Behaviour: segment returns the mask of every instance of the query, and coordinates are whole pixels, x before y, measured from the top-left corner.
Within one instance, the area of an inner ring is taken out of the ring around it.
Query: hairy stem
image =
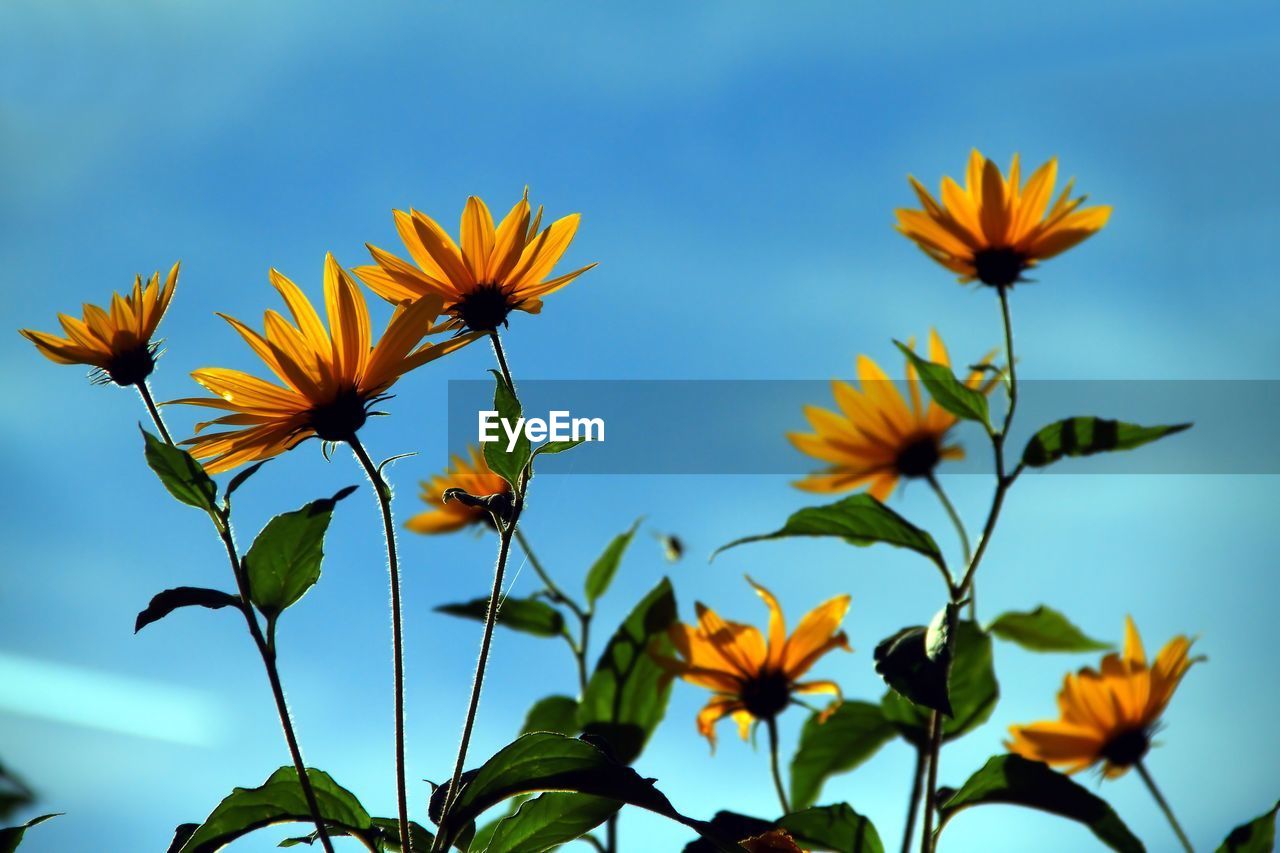
[[[776,717],[767,717],[766,722],[769,742],[772,777],[782,810],[783,815],[790,814],[790,808],[780,770],[778,751],[778,737]]]
[[[1140,759],[1135,766],[1150,792],[1167,819],[1182,846],[1187,853],[1193,853],[1193,848],[1188,838],[1146,767]]]
[[[354,434],[347,440],[356,458],[368,477],[375,491],[383,522],[389,570],[392,621],[394,715],[395,719],[394,744],[396,773],[398,820],[401,846],[406,853],[412,853],[407,797],[405,765],[405,730],[402,613],[399,570],[390,490],[358,438]]]
[[[161,437],[165,443],[176,446],[165,424],[158,408],[152,396],[148,383],[144,380],[138,382],[135,386],[151,417]]]
[[[507,363],[504,350],[500,338],[499,334],[496,329],[489,333],[495,354],[497,360],[506,384],[514,396],[515,393],[515,386],[509,369]]]

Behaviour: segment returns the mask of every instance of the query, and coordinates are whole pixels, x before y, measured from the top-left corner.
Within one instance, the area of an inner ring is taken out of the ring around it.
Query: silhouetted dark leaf
[[[274,824],[312,821],[295,768],[287,765],[274,772],[263,785],[256,788],[235,788],[195,830],[180,848],[181,853],[209,853],[252,831]],[[307,774],[315,793],[320,812],[327,825],[331,823],[350,832],[365,833],[373,827],[372,820],[353,794],[340,786],[325,772],[308,768]]]
[[[267,459],[248,466],[234,475],[227,485],[224,494],[224,501],[228,501],[234,492],[238,490],[246,481],[271,460]]]
[[[620,564],[622,557],[632,540],[641,520],[637,519],[628,531],[615,537],[591,567],[585,579],[584,586],[587,599],[592,604],[606,592],[612,581]]]
[[[504,429],[500,426],[497,440],[484,442],[482,448],[485,461],[490,469],[504,478],[515,490],[520,488],[520,476],[531,456],[531,444],[525,432],[521,429],[513,449],[508,451],[508,439]],[[494,407],[500,419],[514,428],[521,418],[521,405],[498,372],[491,370],[496,380]]]
[[[1090,638],[1059,612],[1041,604],[1029,612],[1006,612],[997,617],[988,627],[989,632],[1003,639],[1014,642],[1028,650],[1046,652],[1076,652],[1103,651],[1111,649],[1111,645]]]
[[[928,627],[915,626],[903,629],[878,644],[874,652],[875,668],[889,686],[913,702],[952,716],[953,710],[948,695],[948,675],[952,658],[950,638],[956,621],[957,605],[949,604],[937,613]]]
[[[1129,450],[1192,427],[1189,423],[1175,425],[1147,427],[1094,417],[1073,417],[1056,422],[1041,429],[1030,440],[1023,453],[1023,464],[1033,467],[1044,467],[1066,456],[1075,457],[1091,455],[1102,452]]]
[[[883,853],[884,848],[877,831],[870,820],[854,811],[848,804],[843,804],[811,808],[789,814],[778,821],[778,826],[788,831],[797,842],[804,847],[830,851],[834,853]]]
[[[23,840],[27,830],[47,820],[60,815],[62,813],[51,813],[36,817],[19,826],[0,828],[0,853],[13,853],[17,851]]]
[[[19,809],[31,804],[34,800],[34,792],[20,776],[0,763],[0,820],[8,819],[10,815]]]
[[[790,768],[791,790],[790,800],[793,808],[804,809],[816,802],[824,782],[832,775],[851,771],[875,754],[881,746],[896,736],[896,728],[885,718],[879,705],[858,701],[847,701],[840,705],[824,722],[820,722],[821,713],[812,713],[805,723]]]
[[[356,491],[356,485],[339,490],[332,498],[319,499],[304,505],[301,509],[276,516],[261,530],[244,558],[251,598],[260,611],[269,618],[273,618],[300,599],[320,577],[324,540],[336,503]]]
[[[553,607],[540,599],[530,598],[507,598],[498,611],[497,624],[526,633],[544,637],[558,636],[563,632],[564,622],[562,614]],[[446,614],[484,622],[487,615],[489,599],[485,597],[466,602],[436,606],[435,611]]]
[[[769,534],[741,538],[719,548],[713,555],[745,543],[800,536],[808,537],[821,536],[838,537],[852,544],[862,546],[880,542],[912,550],[925,556],[936,563],[942,563],[942,556],[935,542],[929,533],[915,526],[876,499],[866,494],[857,494],[830,505],[802,509],[792,514],[781,529]]]
[[[739,841],[766,833],[775,828],[775,824],[770,821],[726,810],[722,810],[715,813],[709,824],[710,828],[722,838],[734,842]],[[704,837],[700,837],[686,844],[682,853],[714,853],[719,849],[716,844]]]
[[[164,442],[143,429],[146,461],[173,497],[183,503],[212,513],[216,511],[217,486],[199,463],[185,451]]]
[[[570,736],[577,734],[578,730],[577,716],[578,706],[577,700],[564,695],[552,695],[539,700],[529,709],[520,734],[536,731],[547,731]]]
[[[1280,802],[1278,802],[1269,811],[1249,822],[1235,828],[1217,849],[1216,853],[1273,853],[1275,846],[1277,813],[1280,812]]]
[[[990,717],[999,697],[999,689],[994,670],[991,639],[972,622],[958,622],[948,684],[948,694],[954,715],[943,719],[943,741],[954,740],[978,727]],[[891,690],[881,700],[881,710],[885,719],[895,726],[901,736],[918,748],[926,747],[930,711],[913,703],[898,692]]]
[[[674,653],[666,630],[676,622],[676,601],[669,581],[665,577],[633,610],[614,634],[601,655],[591,676],[579,707],[578,721],[583,732],[606,740],[615,759],[629,764],[639,756],[650,736],[664,716],[671,690],[671,680],[649,654],[650,650],[667,655]]]
[[[239,609],[241,602],[239,596],[212,589],[193,587],[178,587],[161,592],[153,597],[148,606],[138,614],[135,623],[135,634],[145,626],[163,618],[176,609],[189,606],[199,606],[211,609],[218,609],[229,606]]]
[[[373,826],[367,831],[355,831],[340,827],[329,827],[327,831],[330,837],[352,836],[360,838],[366,845],[372,844],[380,851],[387,853],[399,853],[401,849],[398,818],[371,818]],[[434,840],[433,834],[416,822],[410,821],[409,828],[414,853],[428,853]],[[318,833],[313,831],[306,835],[286,839],[277,846],[284,848],[302,845],[315,845],[318,841]]]
[[[547,792],[523,803],[515,813],[499,821],[484,853],[541,853],[580,837],[595,828],[617,812],[623,805],[615,800],[577,793]]]
[[[1096,837],[1110,848],[1121,853],[1143,853],[1144,846],[1129,830],[1107,803],[1064,775],[1051,769],[1044,763],[1031,761],[1015,755],[994,756],[957,791],[940,804],[938,834],[962,810],[974,806],[993,803],[1019,805],[1041,810],[1082,823],[1090,829]]]
[[[987,425],[989,421],[989,411],[986,397],[982,392],[969,387],[959,380],[949,366],[925,360],[901,342],[893,341],[899,350],[907,357],[915,368],[933,400],[946,410],[961,418]]]

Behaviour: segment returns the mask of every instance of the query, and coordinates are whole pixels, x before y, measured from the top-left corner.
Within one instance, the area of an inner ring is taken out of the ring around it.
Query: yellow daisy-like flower
[[[195,370],[191,376],[216,397],[180,399],[173,402],[219,409],[233,413],[196,426],[197,434],[209,426],[238,427],[185,440],[195,458],[212,460],[204,466],[211,474],[275,456],[314,436],[330,442],[349,441],[366,421],[368,410],[405,373],[470,343],[476,335],[457,336],[442,344],[418,344],[423,337],[440,329],[432,325],[442,303],[434,297],[398,306],[380,340],[371,342],[369,313],[362,292],[331,255],[326,255],[323,285],[330,332],[299,287],[274,269],[268,275],[293,316],[292,324],[275,310],[264,313],[265,337],[230,316],[222,315],[284,384],[274,384],[238,370],[215,368]]]
[[[496,227],[486,204],[478,197],[469,197],[461,218],[459,247],[442,227],[420,211],[394,211],[395,225],[416,266],[371,245],[367,246],[377,265],[355,268],[355,272],[378,294],[395,303],[430,295],[442,298],[445,310],[467,330],[490,332],[505,324],[510,311],[520,310],[535,314],[541,311],[542,297],[561,288],[596,264],[550,279],[546,278],[569,246],[579,225],[579,213],[559,219],[541,232],[542,207],[532,219],[527,192]]]
[[[929,477],[941,459],[962,459],[964,449],[945,442],[949,431],[959,419],[932,400],[923,405],[917,371],[908,359],[906,369],[910,405],[875,361],[861,354],[856,362],[861,389],[836,379],[832,385],[839,412],[808,405],[804,410],[814,433],[788,433],[788,439],[802,452],[828,463],[830,467],[793,484],[806,491],[825,493],[843,492],[868,485],[870,494],[881,501],[887,499],[901,478]],[[928,360],[950,366],[949,355],[937,331],[930,330]],[[973,370],[965,382],[970,387],[989,394],[997,382],[994,377],[983,378],[983,371]],[[983,359],[982,364],[988,364],[994,353]]]
[[[1019,159],[1015,153],[1006,179],[994,163],[975,150],[971,152],[964,188],[945,176],[941,186],[941,204],[913,177],[909,178],[924,210],[897,209],[897,229],[917,244],[931,258],[961,276],[962,283],[978,280],[990,286],[1011,287],[1027,269],[1072,247],[1096,233],[1107,223],[1112,208],[1106,205],[1080,209],[1086,196],[1071,198],[1072,181],[1068,183],[1050,209],[1049,205],[1057,175],[1056,157],[1039,168],[1021,185]]]
[[[837,596],[815,608],[803,618],[789,639],[780,605],[769,590],[747,578],[770,610],[767,641],[756,627],[724,620],[700,602],[696,606],[699,625],[675,624],[668,633],[681,660],[654,654],[654,658],[669,674],[713,691],[713,697],[697,716],[697,730],[715,746],[715,723],[729,715],[738,723],[740,735],[746,740],[752,721],[770,721],[791,704],[793,695],[827,693],[838,697],[827,710],[828,714],[839,705],[841,693],[837,683],[827,680],[799,681],[824,654],[838,647],[851,652],[845,632],[838,630],[851,602],[848,595]]]
[[[128,386],[141,384],[154,370],[156,345],[152,338],[171,300],[177,284],[180,263],[175,263],[162,286],[156,271],[144,285],[140,275],[135,277],[133,289],[127,296],[114,292],[108,310],[88,303],[83,305],[83,320],[59,313],[58,318],[67,338],[30,329],[23,329],[19,332],[34,344],[42,355],[58,364],[81,364],[91,366],[117,385]]]
[[[1148,663],[1138,631],[1131,618],[1127,618],[1123,655],[1109,654],[1102,659],[1100,672],[1087,668],[1066,676],[1058,698],[1060,719],[1010,727],[1011,739],[1005,746],[1022,757],[1064,767],[1071,774],[1101,762],[1105,778],[1119,777],[1146,755],[1157,723],[1191,664],[1203,659],[1188,657],[1192,640],[1179,635],[1165,645],[1152,665]]]
[[[456,500],[445,502],[442,497],[447,489],[459,489],[471,495],[483,496],[510,492],[510,487],[503,477],[491,471],[478,448],[472,447],[469,452],[469,461],[454,455],[448,471],[421,483],[421,498],[431,509],[409,519],[405,525],[411,531],[424,534],[449,533],[474,524],[492,524],[492,513],[483,507],[468,505]]]

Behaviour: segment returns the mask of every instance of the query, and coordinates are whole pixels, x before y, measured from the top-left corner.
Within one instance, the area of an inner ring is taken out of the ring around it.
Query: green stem
[[[912,784],[909,796],[908,808],[901,849],[901,853],[910,853],[914,832],[915,823],[919,809],[919,804],[928,758],[928,754],[924,748],[918,748]]]
[[[778,737],[776,717],[767,717],[766,722],[769,742],[772,777],[782,810],[783,815],[789,814],[791,810],[781,775],[779,763],[778,748]]]
[[[934,847],[933,840],[933,823],[937,786],[937,781],[943,726],[941,713],[935,710],[931,715],[929,731],[929,744],[927,778],[924,799],[924,816],[921,846],[921,853],[932,853]]]
[[[393,651],[393,685],[395,722],[394,739],[398,816],[401,847],[407,853],[412,853],[407,797],[405,765],[405,729],[402,612],[399,570],[390,490],[360,441],[353,433],[347,441],[374,488],[382,518],[387,551],[390,583]]]
[[[568,607],[579,621],[580,629],[580,638],[576,640],[566,631],[565,636],[574,655],[577,668],[580,689],[584,695],[587,683],[587,663],[589,631],[592,614],[563,592],[552,579],[532,549],[522,531],[517,528],[515,532],[515,538],[528,558],[530,564],[544,585],[553,601]]]
[[[927,478],[930,485],[946,512],[957,533],[961,545],[964,565],[968,566],[972,559],[972,550],[966,528],[956,509],[938,480],[931,471]],[[970,618],[977,622],[975,584],[971,581],[969,591],[969,600]]]
[[[1193,853],[1193,848],[1188,838],[1176,818],[1171,808],[1163,796],[1143,762],[1139,760],[1135,765],[1138,772],[1158,805],[1163,812],[1186,853]]]
[[[506,361],[505,353],[502,346],[499,334],[495,328],[490,334],[492,345],[506,385],[513,395],[516,393],[514,383]]]
[[[240,610],[245,618],[249,632],[265,668],[286,742],[307,806],[323,848],[328,853],[334,853],[332,843],[327,833],[312,784],[307,772],[287,703],[279,673],[275,648],[273,623],[269,623],[270,639],[264,636],[252,605],[247,575],[238,556],[228,509],[221,509],[209,514],[226,552],[241,601]],[[135,385],[163,441],[176,447],[145,380]]]

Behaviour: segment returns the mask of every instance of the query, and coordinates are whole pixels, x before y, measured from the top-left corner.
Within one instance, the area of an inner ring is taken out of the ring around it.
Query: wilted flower
[[[473,524],[492,524],[492,512],[483,506],[470,504],[457,500],[444,500],[446,490],[459,489],[470,495],[481,496],[507,493],[511,488],[503,477],[491,471],[478,447],[469,449],[469,461],[459,456],[454,456],[447,471],[421,483],[421,499],[432,508],[409,519],[405,525],[411,531],[424,534],[432,534],[452,532]]]

